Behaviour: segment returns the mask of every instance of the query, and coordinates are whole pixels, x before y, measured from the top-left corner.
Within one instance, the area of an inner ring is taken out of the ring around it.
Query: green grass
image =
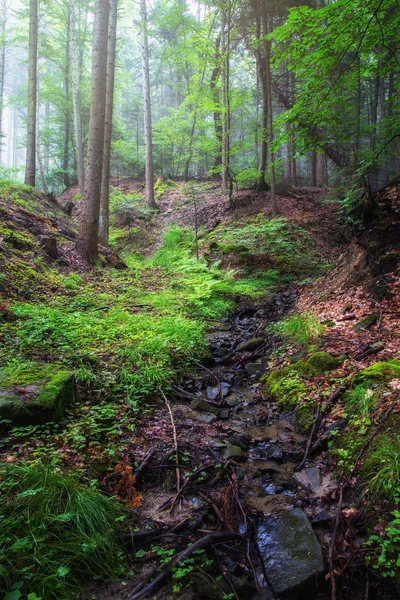
[[[302,345],[306,345],[314,342],[319,339],[326,329],[311,312],[304,312],[302,313],[292,315],[277,323],[275,323],[269,326],[269,331],[278,335],[286,341],[290,343],[296,343]]]
[[[75,477],[61,473],[53,468],[37,465],[27,466],[10,464],[2,470],[0,515],[0,588],[3,594],[17,588],[21,594],[35,594],[43,600],[51,598],[70,598],[74,592],[80,592],[90,578],[115,577],[123,573],[124,555],[114,535],[118,519],[126,517],[126,510],[112,499],[81,485]],[[86,579],[82,580],[83,572]]]

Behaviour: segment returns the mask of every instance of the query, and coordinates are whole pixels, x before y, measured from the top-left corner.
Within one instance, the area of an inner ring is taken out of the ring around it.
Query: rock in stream
[[[321,548],[310,523],[304,511],[299,508],[295,508],[280,515],[271,515],[264,517],[257,529],[256,540],[264,566],[265,572],[274,594],[283,597],[297,598],[306,588],[308,592],[315,588],[318,580],[324,573],[324,565]]]

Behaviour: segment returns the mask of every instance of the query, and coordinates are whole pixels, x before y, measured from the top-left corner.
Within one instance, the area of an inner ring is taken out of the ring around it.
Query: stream
[[[242,307],[228,319],[213,323],[208,336],[210,353],[206,365],[200,365],[196,374],[183,374],[175,390],[176,399],[172,406],[177,425],[181,462],[187,454],[196,459],[192,470],[204,463],[203,480],[188,486],[179,497],[179,511],[175,510],[178,503],[172,499],[172,507],[166,515],[166,506],[171,506],[171,491],[176,489],[175,471],[169,468],[169,474],[150,481],[145,491],[141,513],[149,525],[162,516],[162,531],[174,531],[182,526],[176,520],[193,519],[200,536],[221,529],[235,530],[244,535],[243,542],[230,550],[222,544],[215,551],[218,568],[224,575],[218,596],[208,577],[192,574],[190,587],[178,599],[221,598],[221,590],[240,600],[327,600],[332,598],[329,580],[328,555],[336,518],[339,493],[338,484],[332,476],[329,455],[324,453],[303,461],[308,440],[299,430],[295,414],[280,414],[274,401],[265,396],[260,378],[267,369],[269,356],[274,348],[274,341],[266,332],[266,326],[270,321],[281,319],[294,303],[297,293],[296,288],[289,288],[262,304]],[[356,569],[351,567],[341,579],[336,598],[350,600],[393,600],[399,596],[388,591],[386,585],[374,575],[370,576],[361,562]],[[210,481],[207,468],[220,467],[220,475]],[[154,469],[163,468],[171,452],[162,455]],[[162,594],[153,596],[163,600],[178,597]],[[193,482],[188,474],[185,485]],[[349,507],[345,500],[343,508]]]

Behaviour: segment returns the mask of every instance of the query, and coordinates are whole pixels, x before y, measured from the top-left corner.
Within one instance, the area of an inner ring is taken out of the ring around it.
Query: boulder
[[[10,366],[0,371],[0,418],[9,420],[16,424],[26,425],[58,420],[62,417],[66,407],[75,399],[75,387],[73,373],[55,364],[31,362]]]
[[[311,595],[312,587],[316,588],[319,579],[323,577],[324,571],[324,566],[321,548],[306,514],[299,507],[278,515],[269,515],[264,518],[258,528],[256,535],[256,540],[268,579],[274,594],[278,596],[296,598],[302,593],[306,592]]]

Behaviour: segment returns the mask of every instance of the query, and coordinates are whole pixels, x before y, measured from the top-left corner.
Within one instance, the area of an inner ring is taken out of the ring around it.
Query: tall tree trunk
[[[224,111],[223,115],[222,132],[222,189],[225,193],[229,188],[230,172],[230,130],[231,122],[230,99],[230,26],[231,28],[230,0],[226,0],[228,5],[227,10],[223,12],[222,54],[223,58],[223,105]]]
[[[142,29],[142,58],[143,80],[144,116],[145,142],[145,190],[147,206],[152,209],[157,208],[154,195],[154,177],[153,160],[152,137],[151,99],[150,94],[150,78],[149,59],[148,36],[147,9],[146,0],[140,0],[141,27]]]
[[[88,149],[84,199],[77,247],[85,258],[92,263],[96,262],[98,251],[98,231],[104,143],[106,88],[107,60],[108,29],[109,17],[109,0],[96,0],[93,34],[92,67],[92,82],[89,129]]]
[[[36,136],[36,147],[37,159],[39,167],[40,176],[42,184],[42,188],[45,194],[48,194],[49,192],[46,179],[44,164],[42,156],[40,144],[39,111],[39,103],[37,109],[37,113]]]
[[[84,191],[84,167],[83,144],[82,131],[81,108],[80,85],[79,52],[78,48],[77,35],[76,10],[76,0],[73,0],[71,4],[71,54],[72,76],[73,100],[74,128],[74,133],[76,153],[76,161],[78,184],[79,193],[83,195]]]
[[[69,167],[69,156],[70,134],[70,56],[70,31],[71,13],[70,8],[68,8],[67,19],[66,46],[64,80],[65,108],[65,127],[64,144],[62,168],[63,170],[63,181],[66,188],[70,187],[70,180],[68,171]]]
[[[0,60],[0,167],[2,162],[3,136],[3,118],[4,96],[4,89],[5,67],[6,43],[6,33],[7,11],[8,7],[6,1],[7,0],[1,0],[1,20],[0,33],[1,37]]]
[[[218,80],[221,74],[221,66],[220,62],[221,60],[220,51],[221,37],[218,37],[215,44],[215,66],[212,72],[209,87],[213,102],[213,114],[214,126],[217,143],[214,162],[212,169],[214,179],[219,179],[222,165],[222,127],[220,103],[219,91],[217,85]]]
[[[271,200],[273,217],[278,214],[278,210],[276,196],[276,185],[275,160],[275,154],[273,148],[274,137],[273,118],[272,93],[271,53],[271,44],[270,40],[264,38],[264,47],[266,66],[266,81],[267,99],[268,121],[268,135],[269,155],[270,163],[269,167],[271,186]],[[265,34],[269,33],[268,16],[264,12],[264,30]]]
[[[314,149],[311,154],[311,187],[316,187],[317,185],[317,153]]]
[[[319,187],[325,187],[328,183],[327,178],[327,174],[326,155],[322,153],[317,154],[316,177],[316,185]]]
[[[37,93],[37,59],[38,37],[38,0],[30,0],[29,46],[28,94],[27,131],[27,145],[26,158],[25,181],[25,185],[35,186],[36,174],[36,157],[35,153],[36,141],[36,115]]]
[[[109,32],[108,46],[106,96],[104,143],[103,166],[101,188],[99,231],[99,240],[104,245],[108,245],[109,231],[109,189],[111,150],[112,129],[114,94],[115,65],[116,57],[116,38],[117,18],[118,0],[111,0],[110,5]]]

